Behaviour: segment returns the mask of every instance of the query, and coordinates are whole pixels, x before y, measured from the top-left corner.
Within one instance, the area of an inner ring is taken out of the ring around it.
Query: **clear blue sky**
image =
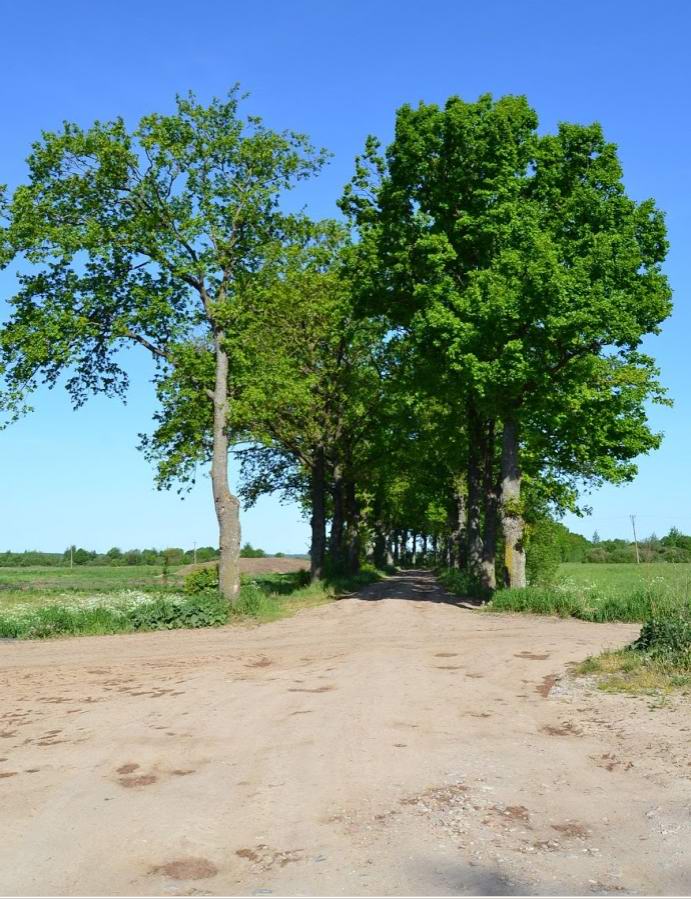
[[[41,129],[56,129],[64,118],[84,124],[122,114],[132,124],[144,113],[169,110],[175,93],[192,89],[203,99],[222,94],[237,80],[252,94],[247,109],[262,115],[271,126],[305,131],[336,155],[327,170],[304,194],[314,215],[334,215],[337,197],[368,132],[389,138],[395,109],[404,102],[438,101],[454,93],[473,100],[481,93],[525,93],[539,113],[542,129],[552,129],[559,120],[602,121],[608,137],[619,145],[628,189],[638,199],[652,195],[666,212],[672,248],[667,268],[675,293],[676,310],[661,336],[648,342],[676,404],[674,410],[653,410],[653,423],[666,434],[662,450],[641,461],[638,479],[624,488],[606,488],[591,496],[592,518],[567,522],[582,533],[610,536],[629,531],[628,513],[638,513],[639,531],[665,533],[673,523],[691,532],[691,484],[688,463],[691,440],[690,337],[691,237],[691,78],[688,59],[691,7],[681,0],[652,4],[638,0],[587,0],[576,3],[456,0],[340,2],[239,2],[128,0],[117,3],[2,1],[3,73],[0,83],[3,130],[0,142],[0,181],[15,185],[23,178],[26,153]],[[112,546],[214,544],[217,535],[207,479],[186,500],[153,490],[151,469],[136,450],[137,434],[148,429],[154,402],[145,359],[132,355],[133,388],[127,406],[98,398],[75,414],[59,390],[37,396],[37,412],[0,436],[0,548],[59,550],[71,542],[102,550]],[[308,530],[297,509],[268,498],[244,516],[244,537],[270,550],[305,551]],[[8,272],[0,275],[0,318],[14,282]]]

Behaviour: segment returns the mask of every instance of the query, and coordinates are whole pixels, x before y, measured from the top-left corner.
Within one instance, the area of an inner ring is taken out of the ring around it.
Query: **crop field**
[[[4,596],[19,591],[45,592],[78,590],[93,591],[106,591],[130,589],[160,589],[166,582],[177,583],[176,568],[170,567],[167,579],[163,575],[160,566],[141,565],[125,566],[83,565],[72,568],[53,566],[9,567],[0,567],[0,607]]]

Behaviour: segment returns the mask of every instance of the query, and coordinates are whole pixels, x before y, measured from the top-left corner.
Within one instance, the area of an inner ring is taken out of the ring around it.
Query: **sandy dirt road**
[[[637,628],[544,618],[487,615],[455,606],[427,573],[411,572],[374,585],[356,596],[265,626],[0,645],[0,894],[323,895],[690,893],[691,885],[689,710],[679,699],[651,708],[650,700],[603,695],[564,676],[568,663],[631,639]]]

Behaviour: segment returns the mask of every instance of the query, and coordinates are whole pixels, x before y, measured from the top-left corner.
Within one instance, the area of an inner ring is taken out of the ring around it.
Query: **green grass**
[[[671,586],[691,588],[691,563],[630,563],[608,564],[584,563],[563,563],[558,569],[558,578],[563,581],[585,586],[592,585],[605,589],[611,593],[627,592],[633,589],[656,583],[664,583]]]
[[[37,580],[19,579],[20,586],[0,590],[0,638],[29,639],[86,634],[108,634],[163,629],[215,626],[238,622],[267,622],[292,615],[301,610],[330,601],[336,596],[377,579],[380,575],[369,567],[354,579],[332,583],[319,582],[305,585],[302,572],[244,576],[238,603],[232,608],[213,590],[191,595],[183,593],[179,587],[162,588],[161,581],[136,589],[125,578],[121,582],[127,589],[107,589],[107,575],[99,583],[100,589],[92,587],[93,582],[86,575],[76,589],[37,586]],[[18,570],[3,569],[12,573]]]
[[[595,676],[597,680],[597,687],[604,692],[638,694],[665,694],[674,691],[691,694],[691,670],[688,665],[672,662],[663,658],[655,658],[631,647],[620,650],[606,652],[599,656],[588,658],[574,669],[574,674],[582,676]]]
[[[561,566],[554,584],[529,587],[517,590],[500,590],[494,596],[488,610],[574,617],[593,622],[623,621],[628,622],[642,622],[651,617],[658,608],[688,608],[691,592],[691,565],[678,565],[666,563],[650,564],[591,564],[569,563]]]

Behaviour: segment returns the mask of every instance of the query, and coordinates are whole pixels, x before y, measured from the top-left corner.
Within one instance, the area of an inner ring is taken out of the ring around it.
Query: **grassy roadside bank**
[[[618,566],[584,565],[564,565],[555,583],[516,589],[498,590],[482,610],[487,613],[516,613],[570,617],[594,623],[613,622],[641,623],[641,636],[629,646],[587,659],[574,669],[574,674],[595,676],[601,689],[614,692],[645,693],[667,692],[677,689],[691,692],[691,601],[687,566],[620,565],[621,571],[612,571]],[[473,595],[471,587],[463,575],[453,571],[439,573],[439,579],[447,589],[459,595]]]
[[[244,577],[238,603],[231,608],[214,589],[203,589],[193,593],[171,590],[126,590],[96,593],[85,591],[66,591],[25,590],[19,595],[0,596],[0,638],[23,639],[39,639],[64,636],[110,634],[180,628],[216,627],[229,624],[254,621],[260,623],[290,616],[303,609],[322,604],[380,578],[376,569],[367,568],[354,578],[307,584],[303,572],[291,572],[287,574],[267,574]]]

